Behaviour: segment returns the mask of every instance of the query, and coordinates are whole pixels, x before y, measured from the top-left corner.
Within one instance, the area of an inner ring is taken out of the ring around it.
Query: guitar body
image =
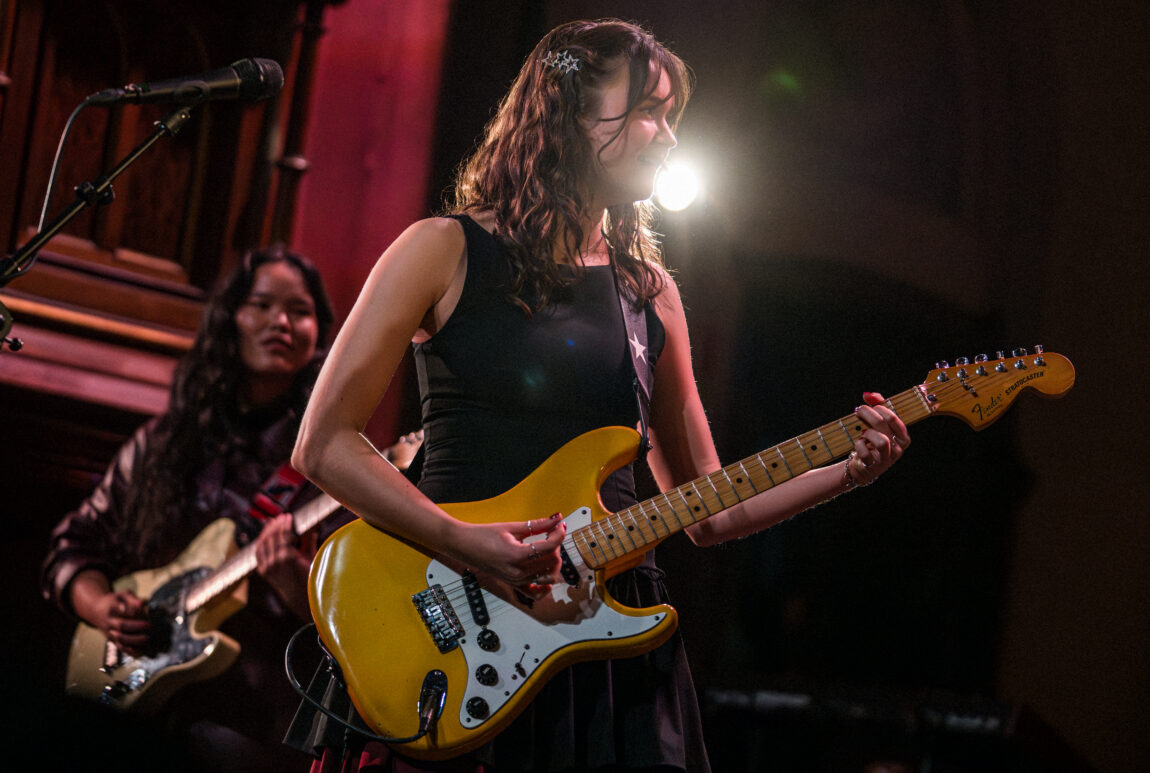
[[[426,674],[440,670],[447,678],[445,707],[431,733],[414,742],[396,745],[404,754],[428,760],[456,756],[489,741],[525,708],[537,691],[559,670],[578,661],[627,656],[649,651],[670,637],[678,621],[674,609],[666,605],[634,610],[620,605],[607,593],[603,583],[608,576],[641,560],[641,554],[599,570],[590,569],[577,550],[565,550],[565,579],[541,599],[527,599],[508,586],[450,563],[421,548],[357,520],[338,531],[324,544],[313,565],[309,588],[311,606],[323,642],[339,663],[353,703],[372,729],[390,738],[415,735],[419,724],[416,709]],[[442,505],[455,518],[471,523],[526,521],[563,513],[570,532],[608,516],[597,498],[600,485],[610,473],[634,458],[639,435],[628,428],[610,427],[587,433],[569,442],[511,491],[482,502]]]
[[[129,590],[148,602],[156,644],[155,650],[137,658],[121,652],[107,640],[102,631],[84,623],[79,624],[72,642],[66,673],[66,692],[120,709],[148,712],[157,708],[176,690],[187,683],[216,676],[232,664],[241,650],[237,642],[214,629],[246,604],[246,582],[197,611],[185,615],[184,599],[190,587],[208,575],[235,550],[234,523],[222,518],[207,526],[174,561],[162,568],[137,572],[118,579],[113,586],[115,590]]]

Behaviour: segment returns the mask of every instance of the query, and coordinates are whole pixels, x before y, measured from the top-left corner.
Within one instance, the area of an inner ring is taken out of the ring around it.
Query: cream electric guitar
[[[222,517],[205,528],[173,562],[159,569],[141,571],[119,578],[113,585],[115,590],[129,590],[147,601],[153,629],[153,647],[150,653],[136,658],[121,651],[99,629],[80,622],[73,638],[66,674],[66,691],[116,708],[144,712],[156,709],[176,690],[189,683],[219,675],[233,663],[241,650],[238,642],[215,629],[247,603],[247,578],[257,567],[254,542],[237,551],[234,522]],[[323,494],[292,512],[296,534],[304,534],[340,507],[339,503]]]
[[[604,580],[641,561],[645,552],[668,536],[797,475],[848,454],[866,426],[852,414],[614,514],[604,510],[597,496],[608,474],[634,459],[640,438],[631,428],[609,427],[586,433],[567,443],[517,486],[493,499],[442,506],[455,517],[471,523],[522,521],[563,513],[568,531],[561,549],[563,581],[541,599],[531,599],[504,585],[358,520],[339,530],[323,545],[312,568],[309,584],[310,603],[322,641],[338,662],[354,705],[371,730],[390,739],[402,753],[427,760],[454,757],[489,741],[513,720],[554,673],[573,662],[627,656],[648,651],[669,638],[677,623],[676,611],[668,605],[639,609],[623,607],[606,592]],[[1064,356],[1038,351],[990,360],[984,356],[929,372],[926,382],[887,399],[886,403],[907,425],[937,414],[957,416],[977,430],[995,421],[1021,392],[1031,389],[1050,397],[1062,396],[1074,385],[1075,369]]]

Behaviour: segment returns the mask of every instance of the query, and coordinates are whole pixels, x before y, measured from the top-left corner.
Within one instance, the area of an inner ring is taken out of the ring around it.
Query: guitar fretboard
[[[590,568],[601,569],[609,563],[646,549],[689,526],[740,503],[746,499],[849,453],[867,425],[852,414],[786,441],[626,509],[609,515],[573,532],[569,537]],[[916,386],[883,402],[907,425],[930,416],[936,409],[927,399],[923,388]]]
[[[229,590],[256,569],[257,565],[254,541],[230,556],[212,573],[193,585],[186,596],[185,613],[194,612]],[[316,498],[292,512],[296,534],[302,535],[318,524],[325,518],[340,507],[339,503],[326,494],[322,493]]]

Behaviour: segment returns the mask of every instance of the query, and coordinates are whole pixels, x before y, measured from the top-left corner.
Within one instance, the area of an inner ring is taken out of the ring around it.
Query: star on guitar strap
[[[616,287],[626,331],[634,374],[633,384],[639,409],[641,442],[640,453],[643,458],[651,447],[648,430],[653,370],[647,351],[648,341],[646,319],[646,304],[637,311],[633,308],[633,295],[619,282],[616,274]]]

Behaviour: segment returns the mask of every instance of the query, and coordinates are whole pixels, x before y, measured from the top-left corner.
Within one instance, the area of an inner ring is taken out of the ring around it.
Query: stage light
[[[695,200],[699,192],[701,185],[698,175],[686,164],[675,162],[671,162],[664,165],[660,170],[655,182],[655,199],[661,208],[671,211],[678,211],[686,208]]]

